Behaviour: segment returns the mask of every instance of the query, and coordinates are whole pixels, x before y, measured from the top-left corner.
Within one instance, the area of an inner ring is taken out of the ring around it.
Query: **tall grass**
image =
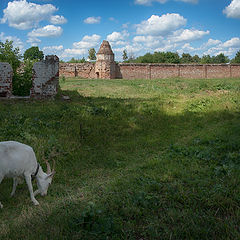
[[[0,101],[0,141],[15,140],[31,145],[34,149],[40,163],[44,166],[43,159],[57,160],[57,173],[46,198],[37,197],[40,207],[33,207],[25,184],[18,186],[15,198],[10,198],[12,180],[4,180],[0,186],[0,199],[4,206],[0,213],[0,239],[180,239],[240,239],[240,91],[240,79],[216,80],[185,80],[179,79],[157,80],[94,80],[66,79],[61,85],[61,94],[71,96],[71,101],[63,101],[60,96],[54,101]]]

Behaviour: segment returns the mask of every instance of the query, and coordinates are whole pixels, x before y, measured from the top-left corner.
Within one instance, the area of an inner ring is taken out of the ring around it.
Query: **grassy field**
[[[139,240],[154,239],[200,239],[233,240],[240,239],[240,79],[194,80],[170,79],[164,80],[95,80],[67,79],[61,85],[61,94],[71,96],[71,101],[63,101],[60,96],[54,101],[0,101],[0,141],[15,140],[31,145],[34,149],[40,163],[44,166],[43,159],[56,160],[57,173],[46,197],[37,196],[40,206],[36,207],[31,204],[26,184],[19,185],[14,198],[10,198],[12,183],[11,179],[5,179],[0,186],[0,199],[4,206],[0,213],[0,239],[8,240],[21,239],[135,239]]]

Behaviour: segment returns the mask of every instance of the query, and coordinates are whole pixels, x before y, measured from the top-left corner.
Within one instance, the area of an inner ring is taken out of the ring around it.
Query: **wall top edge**
[[[240,66],[240,64],[175,64],[159,63],[117,63],[118,65],[123,66],[176,66],[174,67],[179,66]]]
[[[181,66],[240,66],[240,64],[176,64],[158,63],[116,63],[117,65],[122,66],[176,66],[174,67]],[[62,66],[67,65],[67,66],[71,65],[75,66],[77,65],[81,66],[86,65],[94,65],[96,64],[91,62],[87,62],[85,63],[58,63]]]

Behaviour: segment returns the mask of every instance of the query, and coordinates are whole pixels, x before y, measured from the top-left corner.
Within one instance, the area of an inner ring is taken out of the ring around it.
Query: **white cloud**
[[[20,50],[21,51],[22,51],[24,47],[24,43],[18,38],[15,36],[5,36],[5,33],[1,32],[0,35],[0,41],[4,43],[7,41],[5,40],[12,41],[13,41],[13,46],[14,48],[18,47]]]
[[[148,36],[136,36],[133,38],[133,42],[135,43],[139,43],[144,45],[145,47],[150,48],[155,48],[161,45],[163,39],[162,37]]]
[[[223,43],[222,46],[226,48],[240,48],[240,38],[236,37],[234,38],[233,38]]]
[[[91,35],[93,36],[87,36],[89,35],[84,36],[81,41],[73,43],[74,48],[77,49],[87,49],[92,48],[98,45],[101,38],[102,37],[96,34]]]
[[[152,2],[156,2],[163,3],[167,2],[167,0],[135,0],[135,4],[140,5],[147,5],[147,6],[152,4]]]
[[[67,21],[65,17],[64,16],[54,15],[56,16],[51,16],[50,21],[52,24],[65,24]]]
[[[169,0],[135,0],[135,4],[140,5],[150,6],[153,2],[157,2],[163,4],[167,2]],[[192,3],[194,4],[198,3],[198,0],[174,0],[177,1],[188,3]]]
[[[100,43],[101,36],[97,35],[98,34],[94,34],[90,36],[86,35],[83,37],[81,41],[73,43],[73,48],[69,48],[65,49],[61,54],[58,55],[62,58],[80,57],[81,57],[86,54],[87,54],[89,49],[98,46]]]
[[[85,49],[78,49],[72,48],[74,49],[65,49],[61,55],[60,56],[61,58],[65,58],[76,57],[82,56],[86,54],[87,54],[87,50]]]
[[[170,37],[170,40],[174,42],[186,42],[198,40],[202,38],[210,33],[209,31],[203,31],[197,30],[183,29],[185,30],[181,30],[175,31],[172,37]]]
[[[119,32],[113,32],[113,33],[107,36],[107,41],[116,41],[120,39],[122,40],[123,39],[121,33]]]
[[[211,40],[211,38],[208,42],[208,43],[204,44],[202,49],[203,51],[205,47],[204,55],[217,55],[221,53],[225,54],[227,56],[233,56],[239,50],[240,46],[240,38],[236,37],[226,41],[223,44],[220,40],[209,41]],[[211,45],[207,44],[210,42],[214,43],[214,41],[215,41],[216,44],[209,48],[206,48]]]
[[[130,23],[124,23],[124,25],[123,23],[121,27],[125,29],[127,29],[128,28]]]
[[[198,0],[176,0],[174,1],[179,1],[187,3],[197,4],[198,2]]]
[[[240,0],[232,0],[232,1],[229,6],[226,7],[223,11],[224,15],[225,13],[228,18],[240,18]]]
[[[171,43],[168,41],[167,41],[163,43],[161,47],[155,49],[154,51],[159,52],[175,51],[176,51],[176,49],[179,45],[179,43]]]
[[[57,8],[51,4],[47,4],[41,5],[33,3],[27,2],[26,0],[22,0],[18,1],[14,0],[16,1],[9,2],[7,8],[3,10],[4,14],[3,18],[1,19],[1,23],[5,23],[8,22],[9,26],[12,27],[22,30],[24,30],[32,28],[37,26],[40,21],[44,20],[49,19],[54,12],[57,11]]]
[[[101,17],[89,17],[85,19],[84,22],[84,23],[89,24],[96,24],[100,23],[101,19]]]
[[[41,40],[35,37],[29,37],[27,41],[27,42],[31,44],[31,46],[37,46],[39,42],[40,44]]]
[[[207,43],[204,45],[208,47],[209,46],[214,46],[219,44],[222,42],[219,40],[209,39]]]
[[[55,51],[59,51],[63,50],[63,45],[58,45],[60,46],[47,46],[43,48],[43,51],[50,51],[54,50]]]
[[[161,16],[153,15],[147,20],[146,21],[142,21],[141,24],[137,24],[137,34],[144,35],[149,35],[162,36],[170,34],[173,31],[186,24],[187,20],[185,18],[178,14],[172,13],[173,14],[168,13],[166,14]]]
[[[125,50],[127,50],[127,51],[129,55],[134,54],[140,51],[141,49],[142,48],[137,46],[131,45],[130,44],[123,47],[119,48],[114,48],[113,51],[116,52],[121,53]]]
[[[190,45],[190,43],[187,43],[182,46],[182,50],[185,51],[190,52],[195,51],[195,48]]]
[[[127,36],[128,38],[129,34],[127,31],[123,31],[121,32],[114,32],[111,34],[107,36],[107,41],[114,42],[121,40],[125,40]]]
[[[32,32],[28,33],[28,35],[30,38],[41,37],[58,37],[62,34],[63,30],[60,26],[48,25],[42,28],[34,29]]]
[[[45,55],[58,55],[62,54],[63,50],[63,45],[58,45],[60,46],[47,46],[43,47],[42,51],[43,51]]]

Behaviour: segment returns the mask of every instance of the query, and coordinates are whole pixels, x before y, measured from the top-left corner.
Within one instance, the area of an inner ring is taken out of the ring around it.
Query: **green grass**
[[[31,145],[34,149],[40,163],[45,167],[43,163],[44,158],[51,160],[55,158],[57,165],[57,173],[46,197],[37,196],[40,207],[33,207],[25,184],[18,186],[15,198],[10,198],[12,181],[6,178],[0,186],[0,199],[4,206],[0,213],[0,239],[142,239],[218,239],[240,239],[240,79],[190,80],[175,79],[161,80],[84,80],[71,78],[61,83],[61,94],[71,96],[70,102],[62,100],[60,96],[54,101],[0,101],[0,141],[15,140]]]

